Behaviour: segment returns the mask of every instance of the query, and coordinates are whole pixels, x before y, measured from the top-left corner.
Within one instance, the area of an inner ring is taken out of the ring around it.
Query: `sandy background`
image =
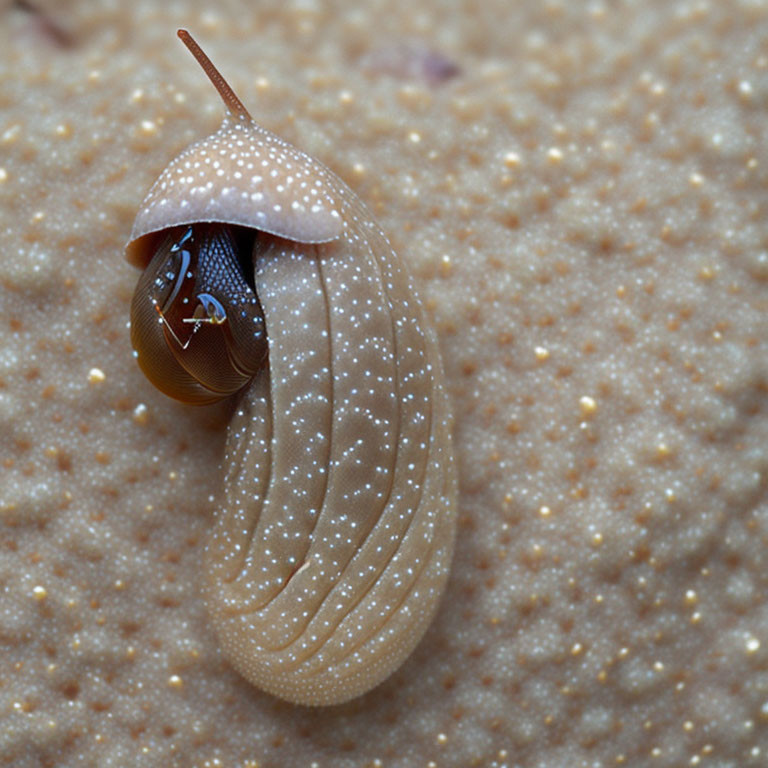
[[[757,0],[653,2],[320,2],[200,3],[4,1],[0,12],[0,761],[13,766],[537,766],[763,766],[768,760],[768,503],[768,113],[768,4]],[[154,392],[131,359],[126,321],[137,274],[121,257],[138,203],[160,170],[186,144],[215,130],[222,114],[218,97],[173,34],[180,24],[192,30],[258,120],[329,165],[365,199],[416,275],[440,336],[456,417],[456,444],[461,470],[460,531],[449,591],[426,638],[403,668],[373,693],[340,708],[309,710],[282,703],[244,683],[222,660],[199,598],[201,549],[214,514],[228,407],[195,411]]]

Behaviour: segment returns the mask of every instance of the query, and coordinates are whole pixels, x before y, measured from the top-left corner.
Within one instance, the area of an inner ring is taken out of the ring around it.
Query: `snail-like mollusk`
[[[241,391],[226,445],[224,499],[205,550],[206,604],[222,646],[231,663],[254,685],[292,702],[318,705],[339,703],[366,692],[398,668],[426,631],[447,580],[456,527],[456,478],[450,432],[451,421],[436,340],[404,266],[363,204],[332,171],[256,124],[236,95],[187,32],[178,33],[222,96],[228,112],[218,132],[184,150],[162,173],[141,205],[127,248],[128,261],[144,269],[131,304],[131,338],[139,363],[149,379],[165,393],[189,403],[205,404]]]

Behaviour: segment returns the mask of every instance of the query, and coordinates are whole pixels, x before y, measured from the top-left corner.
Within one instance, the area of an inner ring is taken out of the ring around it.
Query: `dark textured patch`
[[[408,42],[388,46],[376,49],[363,56],[360,63],[364,70],[373,75],[386,75],[405,81],[422,81],[433,87],[438,86],[450,79],[458,76],[461,72],[460,68],[452,59],[421,42]]]

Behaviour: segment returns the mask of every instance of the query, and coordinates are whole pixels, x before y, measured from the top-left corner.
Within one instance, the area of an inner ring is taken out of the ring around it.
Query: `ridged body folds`
[[[129,247],[129,259],[146,265],[145,249],[168,226],[218,220],[258,230],[253,251],[253,283],[263,314],[268,346],[267,360],[241,394],[227,437],[223,503],[212,529],[205,556],[205,599],[224,651],[236,668],[254,684],[284,699],[305,704],[334,704],[366,692],[394,671],[415,647],[432,618],[447,579],[455,534],[456,480],[450,432],[450,416],[437,345],[406,269],[366,209],[346,185],[320,164],[253,123],[247,113],[228,116],[218,134],[185,150],[163,173],[142,206]],[[227,218],[221,203],[236,199],[238,212]],[[211,189],[200,170],[224,180]],[[250,209],[250,223],[244,220],[239,208]]]

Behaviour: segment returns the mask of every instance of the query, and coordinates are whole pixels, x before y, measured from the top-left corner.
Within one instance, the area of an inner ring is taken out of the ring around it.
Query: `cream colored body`
[[[256,288],[266,320],[270,361],[247,386],[229,432],[226,456],[225,502],[211,533],[205,560],[207,605],[226,655],[252,683],[287,700],[307,704],[337,704],[367,691],[393,672],[415,647],[431,620],[448,576],[456,522],[456,479],[450,432],[451,421],[436,342],[404,266],[364,207],[343,182],[321,165],[255,124],[233,94],[221,92],[231,111],[219,132],[182,152],[161,175],[141,207],[127,251],[131,262],[146,265],[158,230],[207,220],[247,226],[259,231],[254,257]]]

